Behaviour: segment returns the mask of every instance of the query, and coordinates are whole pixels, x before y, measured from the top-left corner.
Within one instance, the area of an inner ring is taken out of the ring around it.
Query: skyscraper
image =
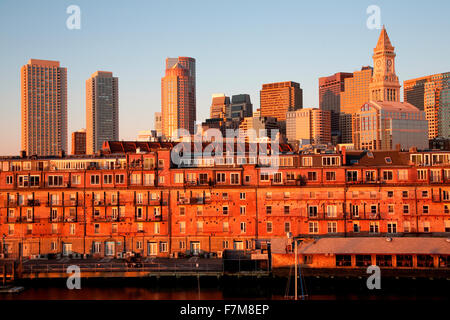
[[[279,121],[285,121],[287,112],[303,108],[303,101],[302,90],[299,83],[289,81],[285,82],[263,84],[262,89],[260,92],[260,105],[261,117],[275,117]]]
[[[86,81],[86,124],[87,128],[86,141],[86,150],[88,154],[92,154],[101,149],[103,142],[110,140],[119,140],[119,116],[118,93],[118,78],[113,76],[113,72],[97,71]]]
[[[155,112],[154,115],[154,124],[155,128],[154,128],[157,133],[157,137],[158,135],[160,137],[162,134],[162,117],[161,112]]]
[[[227,107],[229,106],[231,102],[229,97],[225,96],[225,94],[213,94],[212,97],[212,103],[210,109],[210,119],[225,119],[226,117],[225,115]]]
[[[227,106],[226,111],[226,119],[229,120],[240,123],[245,117],[253,117],[253,106],[251,102],[250,95],[248,94],[239,94],[237,95],[233,95],[231,99],[231,104]]]
[[[86,129],[82,129],[72,133],[71,141],[72,145],[72,150],[71,154],[75,155],[79,155],[86,154]]]
[[[331,111],[314,108],[306,108],[294,111],[290,111],[287,113],[286,126],[286,133],[288,141],[301,141],[305,144],[327,144],[331,142]]]
[[[323,77],[319,78],[319,109],[326,111],[331,111],[331,133],[335,142],[341,141],[342,134],[339,129],[339,125],[341,108],[341,92],[343,92],[345,88],[345,78],[353,78],[353,73],[346,73],[340,72],[327,77]]]
[[[25,151],[29,155],[48,156],[60,154],[61,151],[67,151],[67,69],[60,66],[59,61],[55,61],[30,59],[28,63],[21,68],[21,149]]]
[[[196,92],[195,59],[187,57],[179,57],[177,58],[166,58],[166,66],[165,75],[161,80],[162,124],[162,131],[164,138],[176,138],[176,130],[181,128],[187,130],[194,135],[194,126],[196,119]]]
[[[445,73],[441,73],[404,81],[404,101],[412,104],[424,111],[425,111],[428,122],[428,132],[430,140],[438,137],[443,138],[449,138],[450,129],[449,116],[450,111],[446,103],[442,104],[441,101],[441,95],[444,90],[448,89],[450,82],[450,72]],[[446,98],[444,95],[444,101]]]
[[[363,66],[360,71],[356,71],[353,73],[353,77],[344,79],[344,92],[341,93],[341,112],[351,114],[355,112],[365,103],[370,100],[369,91],[369,87],[372,77],[373,68],[369,66]]]

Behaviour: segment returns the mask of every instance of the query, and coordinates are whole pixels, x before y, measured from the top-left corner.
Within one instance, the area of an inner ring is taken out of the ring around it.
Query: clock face
[[[392,60],[388,59],[387,61],[387,65],[390,66],[392,65]]]
[[[376,64],[378,68],[381,64],[381,61],[379,60],[377,60]]]

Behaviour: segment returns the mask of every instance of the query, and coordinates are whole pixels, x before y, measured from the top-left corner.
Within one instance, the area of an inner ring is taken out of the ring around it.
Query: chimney
[[[20,153],[20,157],[22,158],[26,158],[26,150],[21,150]]]
[[[342,146],[341,148],[342,160],[342,164],[345,165],[346,165],[346,146]]]
[[[409,152],[413,153],[411,152],[417,152],[417,147],[416,146],[412,146],[409,148]]]
[[[59,153],[60,158],[64,158],[65,156],[65,151],[64,150],[60,150]]]

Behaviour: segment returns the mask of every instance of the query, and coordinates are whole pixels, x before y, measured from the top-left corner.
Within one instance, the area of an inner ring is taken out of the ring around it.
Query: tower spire
[[[376,47],[374,48],[374,52],[384,51],[385,50],[394,51],[394,48],[391,43],[388,35],[384,25],[383,26],[383,27],[380,33],[380,34]]]

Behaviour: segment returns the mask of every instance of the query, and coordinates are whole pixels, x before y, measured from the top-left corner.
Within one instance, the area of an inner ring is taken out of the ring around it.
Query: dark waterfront
[[[257,278],[246,279],[205,277],[198,282],[197,278],[178,279],[174,278],[148,279],[110,279],[106,280],[82,279],[80,290],[72,290],[66,289],[66,279],[50,280],[31,280],[14,283],[22,286],[26,289],[19,293],[0,294],[0,300],[237,300],[241,299],[274,300],[281,300],[286,299],[287,279]],[[303,293],[307,294],[307,300],[449,300],[450,280],[428,280],[420,279],[414,280],[390,279],[382,280],[380,290],[368,290],[364,279],[353,280],[345,279],[325,279],[307,278],[304,283]],[[294,284],[291,280],[288,296],[293,296]],[[299,295],[303,288],[299,287]]]

